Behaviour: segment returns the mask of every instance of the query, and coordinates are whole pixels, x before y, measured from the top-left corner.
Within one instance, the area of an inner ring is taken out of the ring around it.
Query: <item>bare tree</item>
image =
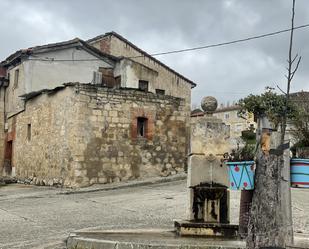
[[[300,57],[297,53],[293,58],[292,55],[293,44],[294,28],[295,7],[295,0],[293,0],[292,11],[291,27],[290,40],[289,47],[288,62],[288,66],[287,68],[288,74],[284,76],[287,78],[287,85],[286,100],[286,104],[285,106],[287,111],[290,99],[290,90],[292,79],[293,79],[295,74],[298,69],[301,59],[301,55]],[[282,126],[281,141],[282,145],[284,142],[286,129],[287,123],[287,115],[285,114],[283,118]],[[296,62],[296,66],[294,68],[294,66]]]

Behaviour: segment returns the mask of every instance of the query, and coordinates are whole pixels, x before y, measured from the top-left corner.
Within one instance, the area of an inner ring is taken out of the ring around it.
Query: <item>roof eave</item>
[[[71,47],[79,46],[83,48],[87,51],[92,53],[95,56],[107,62],[108,63],[113,65],[115,62],[119,60],[119,58],[108,54],[104,53],[101,51],[88,44],[84,41],[78,38],[76,38],[71,40],[63,42],[56,43],[39,46],[33,47],[26,49],[19,50],[14,53],[1,62],[0,65],[6,67],[16,63],[17,60],[21,60],[23,56],[24,57],[28,57],[29,55],[43,53],[56,50],[63,49]]]

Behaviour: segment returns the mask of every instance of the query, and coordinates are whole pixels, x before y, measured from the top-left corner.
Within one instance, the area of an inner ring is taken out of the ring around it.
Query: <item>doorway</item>
[[[13,141],[11,140],[12,141],[7,141],[5,149],[4,167],[5,174],[7,175],[11,175],[12,173],[12,155],[13,145]]]

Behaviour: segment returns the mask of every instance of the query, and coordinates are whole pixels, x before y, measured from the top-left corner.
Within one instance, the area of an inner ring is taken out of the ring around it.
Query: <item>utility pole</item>
[[[293,245],[293,231],[290,182],[290,159],[289,140],[286,133],[288,108],[290,99],[290,89],[291,83],[301,61],[301,57],[297,55],[292,57],[294,27],[295,7],[295,0],[292,0],[292,17],[291,21],[292,25],[291,30],[290,37],[287,73],[287,87],[285,109],[285,113],[282,118],[280,131],[273,130],[270,125],[266,116],[259,117],[258,131],[257,140],[259,144],[256,163],[255,188],[253,192],[252,204],[249,222],[247,242],[247,248],[253,249],[257,249],[261,247],[280,247],[284,248],[288,245]],[[296,66],[292,69],[295,62]]]

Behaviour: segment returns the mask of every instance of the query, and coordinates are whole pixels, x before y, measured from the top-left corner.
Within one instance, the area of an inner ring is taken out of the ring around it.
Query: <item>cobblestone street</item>
[[[64,248],[64,241],[72,231],[89,227],[94,227],[107,229],[124,228],[173,228],[173,219],[185,218],[186,192],[186,181],[176,181],[168,183],[111,190],[67,195],[62,194],[60,189],[19,185],[10,185],[0,188],[0,249],[27,248]],[[294,226],[295,232],[309,233],[309,194],[304,190],[292,190],[293,204]],[[239,192],[232,192],[231,197],[232,214],[230,219],[234,223],[238,223],[238,212]]]

